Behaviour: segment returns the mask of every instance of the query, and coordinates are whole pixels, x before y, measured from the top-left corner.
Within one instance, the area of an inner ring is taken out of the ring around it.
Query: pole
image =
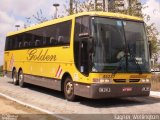
[[[70,15],[73,14],[73,0],[70,0]]]
[[[15,25],[15,26],[18,32],[18,28],[21,26],[19,25]]]
[[[95,11],[97,11],[97,0],[95,0]]]
[[[55,14],[55,18],[57,18],[57,13],[58,9],[59,8],[55,7],[56,11]]]
[[[131,0],[128,0],[129,8],[129,15],[131,15]]]
[[[103,0],[103,11],[105,11],[105,0]]]
[[[54,6],[56,11],[55,10],[55,14],[54,18],[58,18],[57,17],[58,8],[60,5],[56,3],[52,5]]]
[[[108,12],[109,12],[109,1],[107,0],[105,2],[105,11]]]

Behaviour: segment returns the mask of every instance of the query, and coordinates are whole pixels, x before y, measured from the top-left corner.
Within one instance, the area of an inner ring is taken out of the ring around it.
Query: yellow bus
[[[8,33],[6,40],[4,63],[3,71],[5,75],[11,77],[15,85],[19,85],[22,87],[27,83],[45,87],[63,92],[66,99],[70,101],[74,101],[76,96],[80,96],[88,98],[99,99],[103,98],[124,97],[149,96],[151,86],[150,81],[151,76],[150,69],[150,51],[145,29],[143,19],[131,16],[116,13],[100,12],[85,12],[49,21],[35,25],[19,31]]]

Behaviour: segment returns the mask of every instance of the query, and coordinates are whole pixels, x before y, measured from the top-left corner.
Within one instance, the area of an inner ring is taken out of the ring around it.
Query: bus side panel
[[[67,72],[71,73],[74,66],[73,64],[71,50],[69,46],[65,46],[67,47],[57,47],[43,48],[31,49],[23,50],[19,50],[13,51],[9,53],[9,59],[7,62],[8,64],[11,60],[12,64],[12,68],[15,67],[17,72],[17,74],[20,69],[22,70],[25,77],[24,81],[28,83],[29,83],[45,87],[58,90],[61,90],[61,79],[64,73]],[[7,70],[9,74],[10,72],[10,78],[11,76],[11,69],[9,69],[10,65],[8,65],[8,69]]]
[[[26,83],[28,83],[40,86],[52,89],[56,90],[61,91],[61,81],[59,80],[55,80],[57,79],[43,77],[39,76],[40,77],[36,76],[30,75],[25,75],[24,78]]]

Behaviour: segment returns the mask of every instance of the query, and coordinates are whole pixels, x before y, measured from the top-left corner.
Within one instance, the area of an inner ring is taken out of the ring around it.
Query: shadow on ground
[[[151,104],[158,103],[160,102],[160,98],[148,97],[135,97],[119,98],[112,98],[104,99],[100,99],[94,100],[96,99],[90,99],[79,97],[78,98],[75,102],[75,103],[79,103],[79,104],[91,107],[98,108],[105,108],[120,107],[135,106],[140,105]],[[65,100],[63,93],[61,92],[49,89],[34,85],[28,84],[24,87],[27,89],[28,89],[38,92],[49,95],[60,98],[60,99]],[[12,82],[8,82],[8,83],[13,84]]]

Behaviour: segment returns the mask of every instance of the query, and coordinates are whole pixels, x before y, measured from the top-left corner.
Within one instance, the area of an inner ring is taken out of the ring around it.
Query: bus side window
[[[50,37],[50,45],[57,45],[57,41],[54,37]]]
[[[44,36],[42,43],[43,46],[46,46],[47,44],[47,40]]]
[[[24,48],[27,48],[28,46],[28,42],[24,42]]]
[[[60,45],[64,44],[64,37],[62,36],[58,36],[58,44],[60,44]]]
[[[18,47],[17,42],[16,36],[12,36],[11,38],[12,42],[11,46],[11,50],[17,49],[17,45]]]
[[[36,40],[35,45],[35,47],[39,47],[40,45],[40,40]]]
[[[17,48],[21,49],[22,47],[22,42],[19,42],[19,47]]]
[[[32,45],[30,41],[28,45],[29,45],[30,48]]]
[[[57,28],[59,28],[57,31],[58,44],[61,45],[69,45],[70,43],[71,28],[71,23],[73,22],[69,21],[68,21],[61,23],[57,25]]]

